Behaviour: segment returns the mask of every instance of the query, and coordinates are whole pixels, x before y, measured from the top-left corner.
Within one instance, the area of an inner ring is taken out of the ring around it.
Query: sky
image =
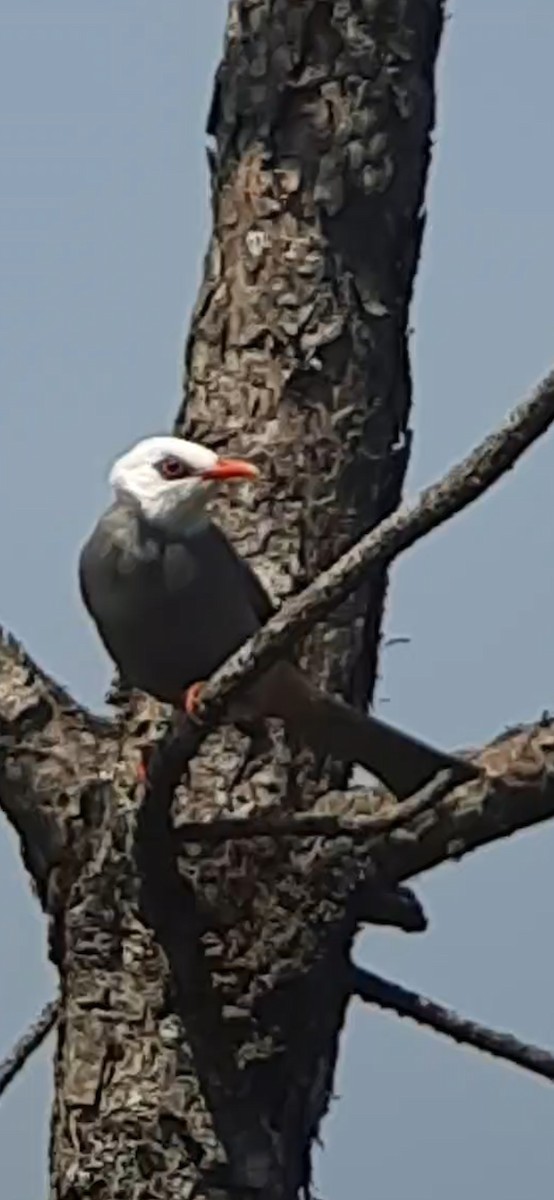
[[[75,568],[79,547],[107,498],[108,463],[137,438],[169,428],[179,399],[183,340],[200,276],[209,223],[204,124],[225,18],[225,0],[157,0],[0,0],[0,313],[0,621],[81,701],[98,710],[110,677],[109,665],[78,602]],[[551,365],[554,354],[554,183],[551,68],[554,10],[551,0],[456,0],[451,9],[439,66],[439,113],[424,250],[412,315],[415,443],[407,490],[409,496],[441,474],[498,423]],[[554,560],[550,545],[554,482],[554,433],[480,503],[409,553],[394,568],[386,632],[411,639],[384,652],[377,698],[379,714],[447,747],[475,745],[554,706],[554,641],[551,630]],[[315,1159],[315,1192],[324,1200],[387,1200],[502,1195],[503,1200],[542,1199],[554,1167],[550,1086],[356,1003],[343,1034],[336,1092]],[[430,930],[419,938],[373,930],[358,938],[356,959],[485,1022],[554,1048],[554,961],[551,950],[554,828],[542,827],[421,878],[417,885],[430,917]],[[54,992],[57,980],[47,958],[45,924],[21,866],[14,836],[3,822],[0,829],[0,1057]],[[17,1079],[0,1105],[0,1159],[5,1200],[46,1197],[52,1038]]]

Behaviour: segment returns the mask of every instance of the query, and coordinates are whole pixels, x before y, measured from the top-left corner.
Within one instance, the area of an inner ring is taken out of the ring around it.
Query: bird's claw
[[[136,780],[138,785],[147,785],[149,781],[148,774],[152,750],[152,746],[148,745],[141,746],[141,757],[136,769]]]
[[[188,719],[197,724],[201,723],[197,717],[196,712],[201,696],[202,691],[205,685],[203,681],[198,681],[188,687],[183,698],[183,707]]]

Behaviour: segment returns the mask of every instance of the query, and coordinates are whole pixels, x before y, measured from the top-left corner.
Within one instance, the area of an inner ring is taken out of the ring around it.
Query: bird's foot
[[[145,785],[148,781],[148,771],[150,759],[152,751],[152,746],[148,745],[141,746],[141,757],[136,770],[136,779],[138,784]]]
[[[189,686],[185,692],[183,698],[183,708],[188,718],[197,724],[200,724],[196,712],[201,696],[202,691],[205,685],[203,681],[198,681]]]

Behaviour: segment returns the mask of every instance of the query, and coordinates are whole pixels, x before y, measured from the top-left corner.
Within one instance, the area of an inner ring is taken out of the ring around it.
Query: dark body
[[[103,641],[126,684],[144,690],[164,701],[179,703],[188,685],[208,678],[220,664],[265,622],[274,610],[259,581],[244,561],[237,556],[222,531],[210,520],[178,541],[168,541],[144,521],[137,507],[118,501],[102,517],[82,551],[80,561],[80,582],[83,599],[97,625]]]
[[[83,599],[125,684],[179,706],[189,685],[206,679],[271,616],[273,606],[255,575],[236,553],[221,530],[210,520],[174,541],[147,522],[132,502],[117,500],[101,519],[81,552],[80,580]],[[330,754],[346,763],[360,763],[378,776],[400,799],[408,796],[426,784],[440,770],[451,769],[457,782],[476,776],[474,765],[428,745],[320,691],[291,663],[281,661],[270,668],[233,710],[235,717],[277,716],[283,719],[294,736],[311,745],[321,755]]]

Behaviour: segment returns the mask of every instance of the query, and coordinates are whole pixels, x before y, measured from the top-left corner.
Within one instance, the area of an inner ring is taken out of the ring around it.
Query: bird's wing
[[[276,611],[276,608],[263,586],[259,578],[250,566],[247,561],[243,559],[238,559],[244,577],[245,587],[248,593],[250,602],[258,617],[261,624],[265,624]]]
[[[84,604],[88,612],[91,613],[91,606],[90,597],[87,585],[86,571],[85,548],[80,553],[78,564],[78,581],[80,594]]]
[[[275,613],[276,609],[260,580],[246,560],[240,557],[219,526],[211,523],[209,533],[215,552],[219,555],[232,559],[236,567],[238,577],[245,591],[245,597],[262,625]]]

